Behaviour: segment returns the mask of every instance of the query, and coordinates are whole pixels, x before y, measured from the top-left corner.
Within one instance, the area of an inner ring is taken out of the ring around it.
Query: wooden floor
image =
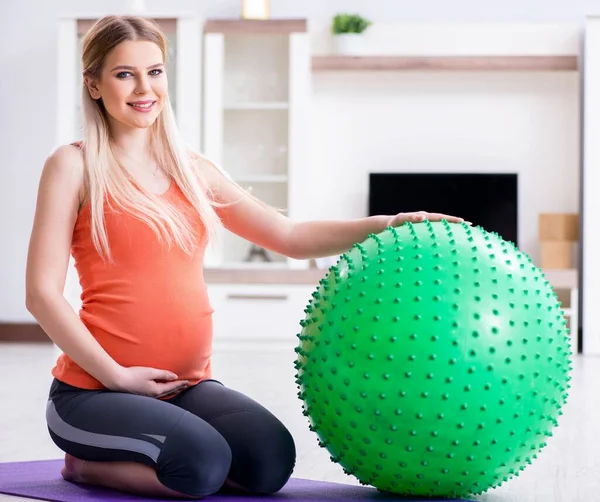
[[[483,501],[538,502],[600,502],[600,401],[597,387],[600,380],[600,359],[579,357],[575,359],[571,396],[560,425],[539,458],[518,477],[498,489],[478,498]],[[229,386],[246,393],[266,406],[279,416],[292,432],[296,440],[298,455],[297,467],[294,476],[315,479],[356,484],[354,480],[344,474],[339,466],[330,462],[328,453],[317,446],[316,436],[308,430],[308,422],[301,412],[301,404],[296,395],[293,344],[286,347],[242,346],[216,345],[214,360],[215,376]],[[39,344],[0,344],[0,381],[4,382],[0,389],[0,462],[60,458],[61,453],[50,440],[45,427],[44,414],[51,368],[57,355],[52,346]],[[15,501],[24,499],[0,496],[0,500]]]

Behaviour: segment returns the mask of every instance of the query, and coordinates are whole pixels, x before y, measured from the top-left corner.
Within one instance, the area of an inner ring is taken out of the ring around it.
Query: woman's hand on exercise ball
[[[397,227],[402,225],[407,222],[416,223],[422,222],[427,220],[431,222],[445,220],[451,223],[460,223],[464,222],[463,218],[447,215],[440,213],[431,213],[424,211],[416,211],[418,212],[403,213],[399,213],[390,219],[388,226]],[[471,225],[470,221],[465,223]]]

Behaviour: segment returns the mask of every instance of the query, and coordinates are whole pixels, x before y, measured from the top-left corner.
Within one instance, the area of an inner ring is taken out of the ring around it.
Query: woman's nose
[[[138,94],[144,94],[148,92],[151,88],[150,83],[147,77],[143,76],[137,79],[135,92]]]

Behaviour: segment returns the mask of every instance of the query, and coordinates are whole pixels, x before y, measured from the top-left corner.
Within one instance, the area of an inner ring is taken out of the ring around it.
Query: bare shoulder
[[[82,150],[78,146],[70,144],[66,144],[58,147],[46,158],[45,169],[50,170],[55,174],[61,176],[69,175],[74,176],[79,176],[83,177],[83,167],[84,163]]]
[[[205,156],[193,150],[189,149],[187,151],[188,158],[196,171],[201,174],[213,170],[216,166]]]
[[[70,144],[58,146],[54,151],[52,151],[45,161],[41,180],[41,184],[45,186],[55,186],[55,184],[61,185],[64,191],[77,196],[80,204],[84,197],[84,160],[83,153],[80,147]]]
[[[212,190],[217,190],[232,186],[229,176],[215,163],[205,156],[192,150],[188,150],[188,155],[194,169],[197,174],[206,185]]]
[[[36,207],[27,260],[27,289],[33,293],[48,291],[63,292],[74,227],[77,220],[79,205],[79,192],[83,178],[83,156],[76,146],[65,145],[57,148],[49,154],[44,163],[39,183]]]

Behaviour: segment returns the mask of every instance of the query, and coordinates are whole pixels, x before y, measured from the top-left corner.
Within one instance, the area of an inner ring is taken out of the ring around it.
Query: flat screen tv
[[[405,173],[392,172],[380,173],[375,172],[369,174],[368,215],[391,214],[423,210],[430,212],[438,212],[461,217],[491,232],[496,232],[504,239],[518,245],[518,181],[517,174],[505,173]]]

